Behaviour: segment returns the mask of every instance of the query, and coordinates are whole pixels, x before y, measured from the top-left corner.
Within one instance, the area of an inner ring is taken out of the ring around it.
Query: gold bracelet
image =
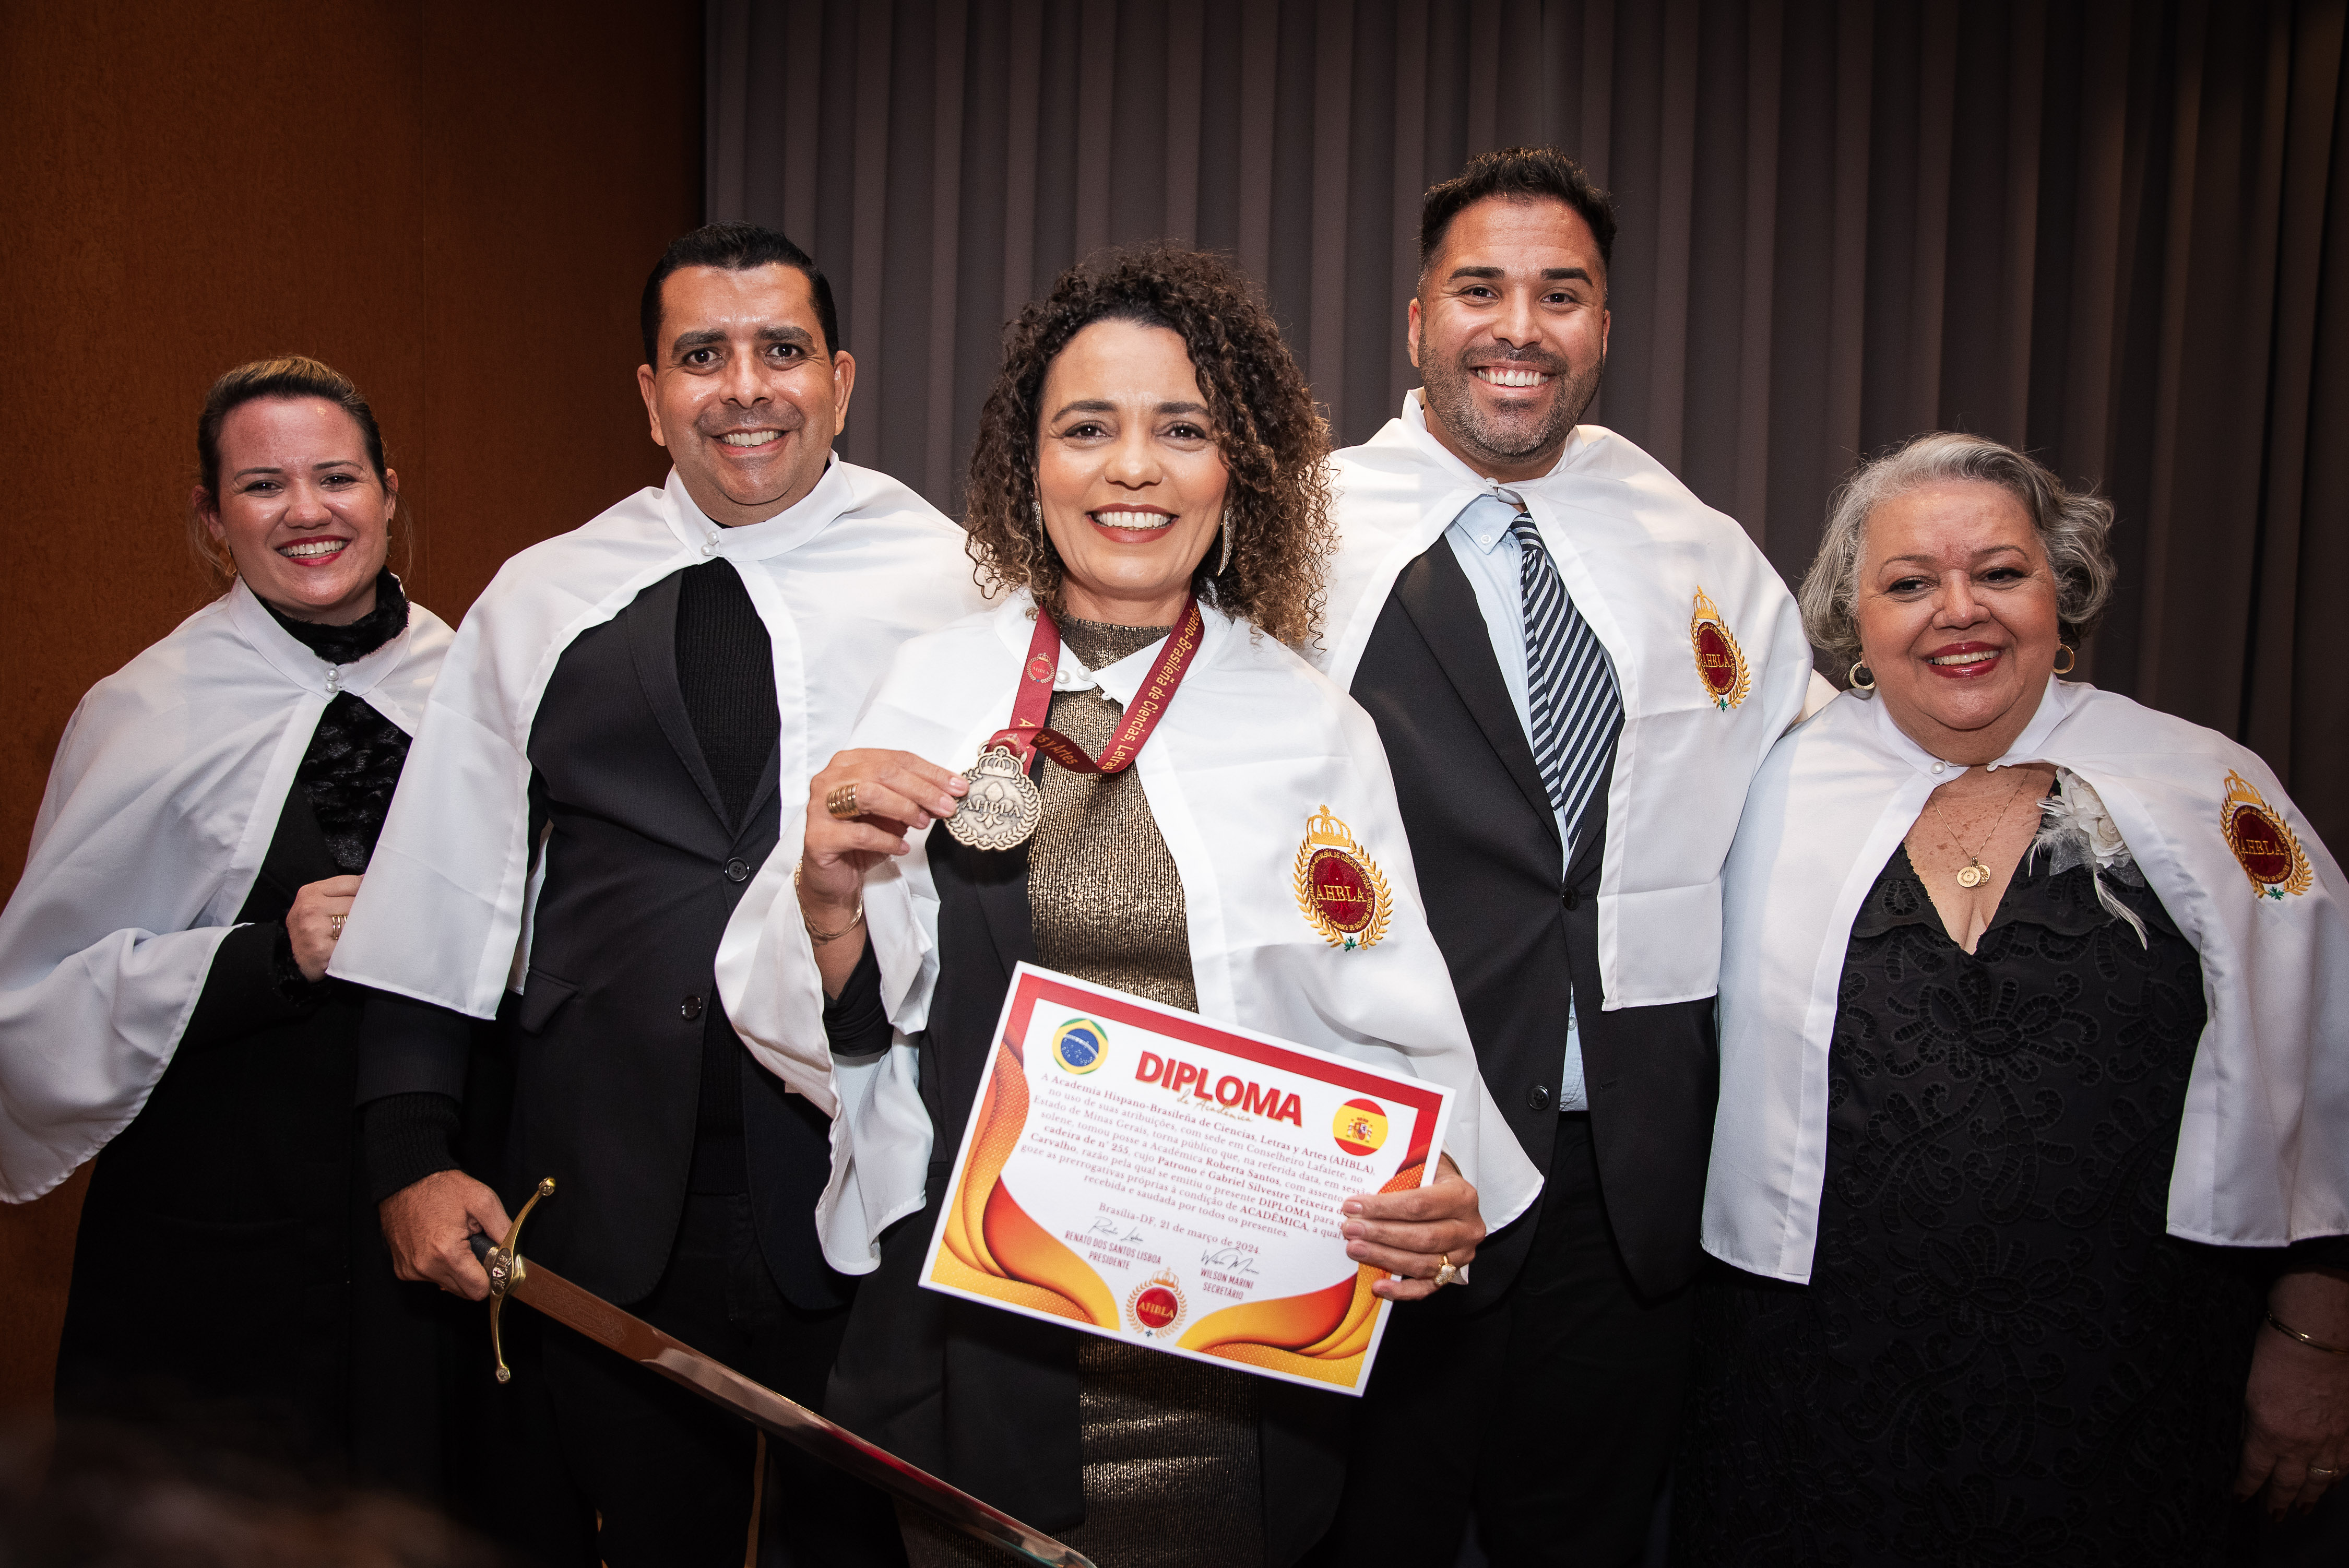
[[[815,927],[806,919],[806,913],[802,905],[802,924],[811,938],[812,945],[821,946],[844,936],[863,923],[864,913],[860,892],[854,913],[850,921],[837,930],[823,932]],[[799,888],[803,859],[794,866],[793,883],[795,891]]]
[[[2325,1344],[2282,1322],[2271,1308],[2266,1315],[2266,1322],[2282,1334],[2314,1350],[2336,1356],[2349,1356],[2349,1348]]]

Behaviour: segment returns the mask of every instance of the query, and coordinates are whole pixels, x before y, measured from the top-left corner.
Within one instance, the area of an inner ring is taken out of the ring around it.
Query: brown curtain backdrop
[[[709,0],[709,214],[776,224],[814,252],[833,282],[860,377],[845,455],[899,475],[951,512],[1004,320],[1074,260],[1108,243],[1168,237],[1229,251],[1266,288],[1344,442],[1369,437],[1415,382],[1401,346],[1421,191],[1485,149],[1542,141],[1571,151],[1619,195],[1611,367],[1593,418],[1631,437],[1747,528],[1792,582],[1809,562],[1830,490],[1858,455],[1929,428],[1967,428],[2018,444],[2116,501],[2123,586],[2081,674],[2250,742],[2271,760],[2335,850],[2349,848],[2349,690],[2333,591],[2349,579],[2349,129],[2342,107],[2344,0],[2204,3],[1723,0]]]

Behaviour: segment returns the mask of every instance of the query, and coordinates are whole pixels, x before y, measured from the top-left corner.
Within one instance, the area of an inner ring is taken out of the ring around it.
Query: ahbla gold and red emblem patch
[[[2277,899],[2304,893],[2313,880],[2310,863],[2292,828],[2264,799],[2256,787],[2230,769],[2221,813],[2221,826],[2227,843],[2261,896]]]
[[[1304,919],[1333,947],[1345,952],[1374,945],[1385,934],[1392,914],[1392,894],[1381,871],[1354,840],[1347,825],[1331,814],[1326,804],[1309,819],[1309,830],[1294,861],[1294,893]]]
[[[1181,1323],[1187,1310],[1187,1304],[1175,1275],[1169,1270],[1164,1270],[1141,1283],[1129,1295],[1125,1303],[1127,1315],[1134,1328],[1147,1337],[1159,1337],[1172,1333]]]
[[[1725,711],[1741,705],[1750,691],[1750,672],[1740,647],[1715,604],[1700,586],[1694,593],[1690,633],[1697,674],[1716,707]]]

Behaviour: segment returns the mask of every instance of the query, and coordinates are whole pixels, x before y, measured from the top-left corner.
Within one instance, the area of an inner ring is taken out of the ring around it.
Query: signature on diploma
[[[1097,1215],[1091,1222],[1089,1232],[1092,1236],[1115,1243],[1133,1243],[1141,1242],[1144,1239],[1139,1227],[1130,1227],[1112,1218]]]
[[[1200,1262],[1203,1267],[1226,1270],[1236,1274],[1254,1274],[1257,1271],[1257,1262],[1252,1251],[1235,1247],[1211,1247],[1202,1251]]]

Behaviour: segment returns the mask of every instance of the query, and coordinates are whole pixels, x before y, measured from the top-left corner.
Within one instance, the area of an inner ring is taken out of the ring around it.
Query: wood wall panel
[[[204,589],[181,544],[196,412],[208,382],[233,363],[269,353],[307,352],[347,370],[373,400],[419,526],[409,584],[415,598],[455,622],[508,554],[577,523],[665,470],[633,384],[641,281],[668,239],[700,221],[703,135],[701,6],[688,0],[531,8],[321,0],[217,0],[200,8],[141,0],[99,8],[51,0],[14,0],[0,12],[0,100],[10,107],[0,150],[0,465],[12,490],[0,563],[0,871],[14,885],[57,737],[80,694],[203,602]],[[0,1408],[45,1407],[81,1181],[37,1203],[0,1210]]]

